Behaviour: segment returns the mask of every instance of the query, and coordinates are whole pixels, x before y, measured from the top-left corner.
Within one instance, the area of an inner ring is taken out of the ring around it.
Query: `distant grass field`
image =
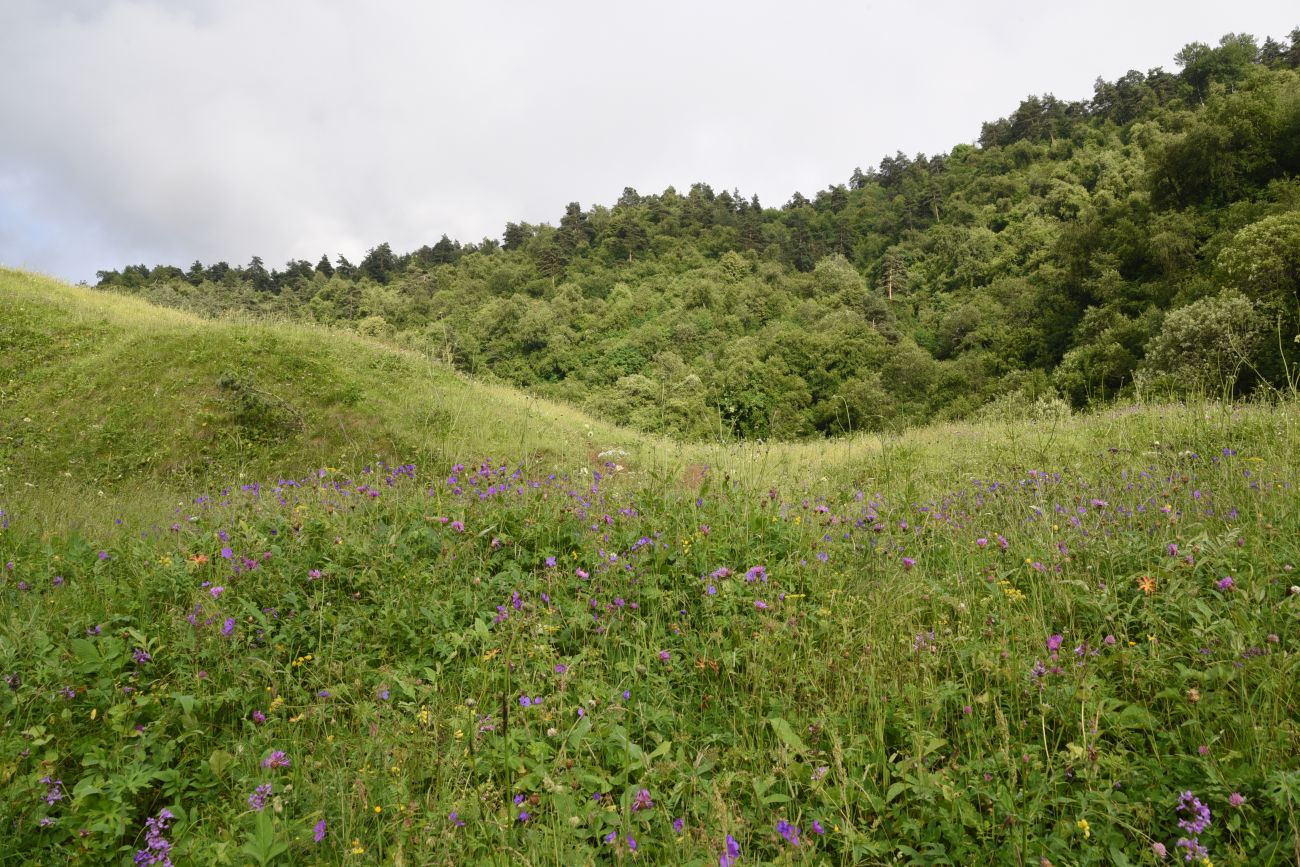
[[[1296,406],[1136,405],[1049,422],[1002,419],[824,443],[681,446],[627,433],[569,409],[461,378],[419,357],[334,332],[260,323],[205,322],[15,272],[0,272],[0,734],[0,863],[769,864],[1292,864],[1300,862],[1300,524]]]

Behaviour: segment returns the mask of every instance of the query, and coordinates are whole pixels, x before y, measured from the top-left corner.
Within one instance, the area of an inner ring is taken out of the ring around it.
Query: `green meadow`
[[[620,427],[500,384],[475,381],[422,354],[328,327],[236,318],[208,319],[7,269],[0,272],[0,823],[0,864],[911,864],[1293,864],[1300,861],[1300,509],[1300,410],[1293,398],[1117,404],[1087,415],[997,404],[971,421],[813,442],[675,441]]]

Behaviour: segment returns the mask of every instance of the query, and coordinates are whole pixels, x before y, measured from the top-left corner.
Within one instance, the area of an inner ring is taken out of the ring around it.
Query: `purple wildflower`
[[[47,791],[44,797],[47,805],[53,805],[64,798],[63,787],[63,783],[61,779],[57,780],[53,779],[49,776],[41,778],[40,782],[47,786]]]
[[[461,828],[465,826],[465,822],[459,817],[456,811],[449,812],[448,820],[451,825],[458,828]]]
[[[643,788],[638,791],[634,797],[631,807],[633,811],[640,811],[653,808],[654,803],[648,790]]]
[[[260,812],[265,809],[268,800],[272,792],[272,786],[269,782],[256,787],[255,791],[249,796],[248,801],[250,808],[254,811]]]
[[[276,750],[262,760],[261,765],[264,768],[276,768],[289,767],[292,763],[284,751]]]
[[[782,819],[777,822],[776,828],[778,833],[791,845],[796,846],[800,846],[800,839],[801,829]]]
[[[740,859],[740,849],[739,845],[732,835],[727,835],[725,842],[725,850],[719,859],[719,867],[733,867]]]
[[[323,841],[326,835],[327,825],[326,820],[322,819],[314,826],[313,833],[313,838],[314,842],[319,843]]]
[[[136,648],[132,655],[135,662],[140,665],[150,662],[152,658],[148,652],[142,648]]]
[[[146,835],[145,848],[137,851],[133,860],[136,865],[159,865],[159,867],[172,867],[173,863],[170,858],[171,843],[165,837],[169,823],[174,817],[170,810],[163,808],[157,815],[146,820]]]
[[[235,619],[232,617],[227,619],[223,622],[222,633],[225,636],[230,636],[234,631],[236,623]]]
[[[683,831],[684,827],[684,819],[679,817],[672,822],[672,827],[675,833],[680,835]]]

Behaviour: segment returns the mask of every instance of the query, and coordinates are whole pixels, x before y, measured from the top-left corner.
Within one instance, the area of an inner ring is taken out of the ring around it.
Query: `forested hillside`
[[[1098,80],[1092,100],[1067,102],[1048,95],[1027,97],[1008,117],[984,124],[977,141],[933,156],[896,154],[810,197],[796,193],[780,208],[702,183],[647,195],[627,188],[611,206],[570,203],[556,226],[507,223],[502,239],[465,244],[446,238],[403,255],[381,242],[358,263],[328,256],[271,269],[256,256],[246,265],[134,266],[99,273],[99,287],[206,314],[246,311],[345,325],[432,354],[478,376],[491,376],[647,430],[682,436],[806,437],[967,416],[989,403],[1020,411],[1077,407],[1136,390],[1289,388],[1300,360],[1300,34],[1278,42],[1232,33],[1213,46],[1193,42],[1176,56],[1178,71],[1132,71],[1114,82]]]

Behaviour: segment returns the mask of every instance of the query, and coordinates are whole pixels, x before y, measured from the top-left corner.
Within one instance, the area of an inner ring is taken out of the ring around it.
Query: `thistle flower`
[[[643,788],[638,791],[634,797],[631,807],[633,811],[640,811],[650,809],[654,807],[654,803],[648,790]]]
[[[287,767],[291,766],[291,761],[284,751],[276,750],[261,761],[261,767],[269,769]]]

